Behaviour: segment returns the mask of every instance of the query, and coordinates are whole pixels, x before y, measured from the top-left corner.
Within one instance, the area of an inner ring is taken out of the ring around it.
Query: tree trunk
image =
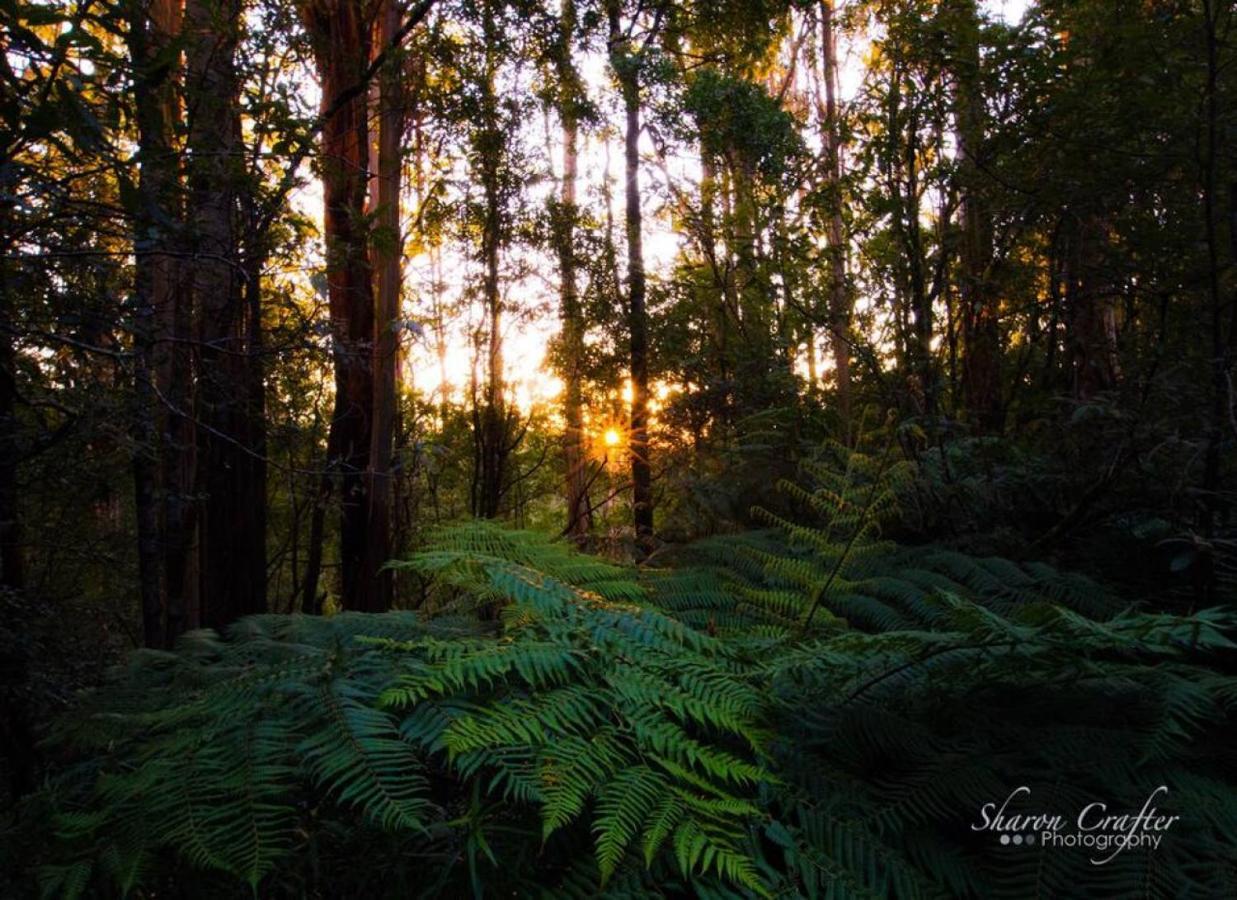
[[[731,388],[732,369],[730,365],[730,312],[732,308],[729,287],[729,248],[720,258],[717,249],[717,212],[718,176],[715,163],[702,142],[700,146],[701,170],[700,195],[700,246],[711,275],[711,285],[702,287],[702,303],[706,312],[706,322],[712,354],[716,363],[716,376],[719,392],[720,420],[729,426],[733,392]]]
[[[25,570],[19,512],[18,466],[21,456],[18,425],[16,418],[17,399],[14,302],[20,288],[9,275],[13,236],[11,189],[9,184],[0,183],[0,264],[0,611],[10,629],[19,630],[8,601],[25,586]],[[0,757],[8,771],[7,795],[0,787],[0,802],[16,800],[34,788],[37,763],[36,746],[27,699],[30,673],[30,654],[24,644],[18,644],[0,664]]]
[[[577,216],[576,194],[578,167],[578,108],[581,100],[582,86],[572,58],[573,35],[576,25],[575,0],[562,0],[561,11],[559,58],[559,111],[562,127],[563,153],[563,170],[556,236],[560,270],[560,315],[563,332],[562,336],[565,433],[564,437],[565,487],[567,521],[566,534],[578,544],[585,543],[592,528],[591,506],[588,495],[587,458],[583,419],[582,367],[584,356],[584,325],[578,292],[574,241]]]
[[[844,422],[849,422],[851,411],[851,352],[849,335],[851,315],[851,304],[847,281],[847,246],[842,213],[842,139],[838,103],[838,62],[833,0],[821,0],[821,36],[824,68],[825,120],[823,127],[828,177],[830,182],[828,230],[829,286],[829,333],[839,411]]]
[[[1206,65],[1203,114],[1204,142],[1201,155],[1200,175],[1204,237],[1207,255],[1207,290],[1212,384],[1210,409],[1203,463],[1199,524],[1203,537],[1210,543],[1218,526],[1231,509],[1222,492],[1222,450],[1234,412],[1232,374],[1237,353],[1237,297],[1230,297],[1227,303],[1222,295],[1223,269],[1220,257],[1221,240],[1219,184],[1223,115],[1221,50],[1223,43],[1219,20],[1222,5],[1210,0],[1204,0],[1202,10]],[[1195,578],[1197,607],[1216,603],[1219,588],[1214,553],[1207,553],[1202,558]],[[1237,229],[1237,181],[1230,184],[1230,229]],[[1237,232],[1230,230],[1231,265],[1237,261]]]
[[[982,196],[981,169],[978,156],[984,138],[985,118],[980,80],[979,14],[974,0],[951,0],[948,10],[955,47],[951,66],[955,84],[954,107],[961,193],[961,265],[960,289],[963,356],[962,363],[963,393],[967,414],[982,433],[1000,433],[1004,417],[1001,393],[1001,353],[997,298],[992,284],[993,228],[990,213]]]
[[[9,277],[9,258],[12,246],[11,203],[6,197],[0,197],[0,587],[19,591],[25,585],[25,571],[18,503],[18,464],[21,456],[16,415],[17,402],[16,361],[14,342],[16,328],[13,315],[13,304],[16,293]],[[9,185],[0,185],[0,191],[9,194]]]
[[[250,452],[243,458],[249,469],[246,481],[249,492],[247,523],[247,551],[243,559],[247,574],[242,577],[251,590],[250,601],[254,610],[268,609],[267,586],[267,442],[266,419],[265,345],[262,317],[262,288],[261,277],[268,255],[267,234],[250,232],[244,255],[246,324],[248,333],[245,376],[247,401],[246,410]]]
[[[478,468],[473,513],[485,519],[498,516],[507,480],[507,464],[510,453],[504,385],[503,322],[499,269],[503,239],[501,166],[505,140],[499,124],[498,99],[495,92],[495,45],[497,38],[493,3],[487,2],[484,9],[484,27],[486,43],[486,69],[483,74],[480,130],[476,137],[476,148],[484,199],[481,245],[481,257],[483,266],[482,297],[486,310],[486,378],[482,406],[475,416]]]
[[[324,199],[324,227],[327,250],[327,277],[335,377],[335,402],[330,428],[328,468],[339,471],[341,516],[340,527],[341,598],[344,608],[364,608],[371,585],[363,569],[368,535],[368,485],[365,475],[370,459],[374,380],[371,362],[374,332],[374,307],[365,212],[369,134],[364,80],[370,58],[371,32],[367,5],[346,0],[318,0],[301,7],[312,41],[322,89],[323,112],[330,115],[322,127],[320,156]]]
[[[218,629],[240,617],[265,610],[265,570],[262,528],[264,498],[254,491],[254,435],[248,367],[253,361],[247,344],[252,333],[239,240],[243,161],[239,115],[239,85],[235,69],[235,55],[240,37],[242,6],[239,0],[188,0],[186,10],[187,64],[190,213],[187,217],[193,249],[192,288],[195,301],[198,361],[196,386],[198,531],[199,624]]]
[[[199,626],[197,585],[193,558],[196,523],[195,513],[196,431],[193,419],[194,375],[194,300],[191,288],[192,262],[185,260],[188,250],[185,231],[185,187],[181,177],[179,148],[173,144],[174,124],[184,116],[183,104],[178,96],[181,62],[177,53],[176,70],[161,87],[159,101],[163,110],[166,146],[165,171],[159,176],[167,191],[167,252],[154,257],[154,374],[156,389],[156,425],[160,439],[161,552],[163,573],[163,602],[166,618],[165,644],[170,646],[183,631]],[[184,0],[152,0],[150,8],[159,54],[169,41],[179,38],[184,14]]]
[[[652,550],[654,531],[653,503],[648,438],[648,353],[646,291],[642,249],[642,217],[639,184],[640,89],[639,60],[622,34],[619,3],[613,1],[608,4],[610,61],[621,87],[625,112],[625,144],[628,319],[632,394],[629,439],[633,492],[633,514],[637,552],[644,556]]]
[[[373,428],[369,470],[369,530],[363,576],[367,588],[359,599],[358,608],[370,611],[386,611],[393,603],[393,573],[382,568],[392,557],[393,476],[392,469],[397,392],[402,246],[400,231],[400,196],[402,169],[400,146],[406,115],[402,78],[403,67],[397,58],[387,62],[379,79],[376,208],[377,229],[374,256],[378,284],[373,357],[374,385]],[[379,46],[389,46],[399,27],[399,7],[393,0],[383,0],[379,15]]]
[[[138,135],[138,196],[134,219],[134,283],[133,287],[134,399],[132,430],[135,446],[133,463],[140,594],[145,645],[165,646],[169,633],[165,625],[169,584],[165,568],[186,548],[175,532],[182,520],[180,503],[186,497],[180,475],[186,468],[180,457],[185,453],[184,416],[166,413],[166,404],[182,395],[173,367],[184,364],[184,355],[169,353],[180,320],[174,251],[180,208],[177,158],[173,142],[173,124],[177,115],[176,80],[179,62],[165,58],[165,49],[180,29],[180,7],[177,0],[135,0],[130,9],[128,47],[135,74],[134,92]],[[183,580],[178,579],[172,592],[179,598]]]

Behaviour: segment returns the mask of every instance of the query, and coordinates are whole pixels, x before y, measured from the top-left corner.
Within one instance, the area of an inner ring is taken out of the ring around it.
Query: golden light
[[[617,447],[622,441],[622,435],[616,428],[609,428],[604,432],[603,439],[605,444],[609,447]]]

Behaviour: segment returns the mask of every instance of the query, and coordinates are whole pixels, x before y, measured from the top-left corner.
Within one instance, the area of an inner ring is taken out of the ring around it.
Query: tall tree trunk
[[[838,62],[833,0],[821,0],[821,37],[824,68],[825,118],[823,125],[824,139],[829,183],[828,251],[829,265],[829,331],[839,411],[845,423],[850,420],[852,386],[850,336],[851,304],[847,281],[847,248],[842,211],[842,137],[838,103]]]
[[[1202,477],[1199,523],[1203,536],[1210,541],[1227,508],[1222,492],[1222,449],[1234,412],[1232,372],[1237,355],[1237,297],[1222,298],[1222,279],[1219,183],[1222,133],[1222,64],[1220,54],[1224,43],[1220,17],[1224,4],[1212,0],[1203,0],[1201,13],[1206,60],[1203,115],[1204,144],[1201,155],[1200,184],[1203,200],[1203,227],[1207,256],[1207,290],[1212,384],[1211,408],[1207,425]],[[1216,603],[1218,586],[1214,555],[1208,552],[1202,557],[1195,581],[1197,607]],[[1237,181],[1230,184],[1230,229],[1237,229]],[[1229,234],[1231,254],[1229,266],[1237,262],[1237,232]]]
[[[241,616],[265,611],[265,569],[260,532],[264,499],[254,491],[254,424],[250,415],[251,393],[247,368],[253,362],[247,343],[252,334],[239,241],[243,159],[239,115],[239,87],[234,60],[241,33],[241,0],[189,0],[186,7],[188,127],[190,204],[187,219],[193,250],[192,285],[197,317],[198,380],[196,385],[198,529],[199,622],[206,627],[222,628]]]
[[[393,573],[383,568],[392,553],[393,485],[392,467],[397,394],[402,246],[400,231],[400,194],[402,179],[400,144],[406,118],[402,60],[395,58],[388,60],[379,79],[377,161],[375,266],[378,282],[373,355],[374,389],[373,428],[369,470],[369,520],[363,581],[369,586],[357,608],[381,612],[391,607],[393,600]],[[386,47],[393,41],[400,23],[396,0],[383,0],[379,14],[379,46]]]
[[[921,217],[922,192],[919,121],[913,101],[903,104],[903,72],[896,60],[891,78],[886,110],[887,148],[881,170],[888,183],[893,203],[892,227],[901,251],[895,265],[897,293],[894,312],[896,317],[895,346],[899,369],[908,370],[908,390],[903,394],[912,404],[908,412],[922,414],[928,411],[927,397],[932,395],[924,386],[931,383],[931,336],[933,328],[932,305],[927,286],[926,265]]]
[[[967,413],[981,431],[994,434],[1002,430],[1004,417],[1001,390],[1001,350],[997,299],[992,279],[993,249],[993,224],[984,198],[979,156],[985,133],[984,101],[980,79],[980,21],[975,0],[950,0],[946,11],[952,20],[949,25],[954,44],[951,66],[955,86],[953,99],[961,193],[961,263],[960,292],[963,354],[962,365],[963,394]]]
[[[900,332],[903,338],[906,361],[910,370],[909,391],[917,414],[933,413],[933,364],[931,342],[934,329],[933,303],[928,284],[928,261],[921,218],[923,187],[920,152],[922,148],[918,117],[912,114],[907,126],[903,174],[905,179],[902,229],[905,235],[907,282],[907,302],[899,307],[904,322]],[[907,319],[913,317],[913,326]]]
[[[497,26],[494,17],[494,3],[487,0],[483,10],[486,51],[485,70],[483,74],[480,129],[476,137],[476,150],[484,199],[484,207],[481,238],[482,296],[486,311],[486,354],[484,394],[480,409],[475,411],[477,467],[473,514],[492,519],[498,515],[507,482],[507,465],[510,453],[504,381],[503,330],[503,308],[500,287],[499,268],[503,239],[502,177],[501,168],[505,142],[499,120],[498,98],[495,90]]]
[[[711,275],[710,285],[701,285],[702,303],[706,311],[706,319],[712,353],[716,363],[716,377],[720,390],[720,418],[724,424],[729,425],[733,392],[731,388],[732,369],[729,362],[730,346],[730,334],[729,249],[720,258],[717,249],[717,212],[718,176],[715,162],[702,142],[700,146],[701,170],[700,195],[701,208],[700,221],[700,246]]]
[[[249,471],[246,483],[249,490],[247,551],[243,560],[247,573],[242,577],[251,589],[251,603],[256,610],[268,609],[267,586],[267,459],[265,345],[262,316],[262,274],[268,255],[267,234],[250,231],[245,249],[243,265],[247,336],[246,345],[246,414],[250,453],[245,456]]]
[[[368,485],[365,475],[370,459],[372,414],[374,403],[374,379],[371,361],[374,330],[374,307],[365,212],[369,134],[364,83],[371,50],[370,4],[343,0],[312,0],[301,7],[313,45],[322,89],[323,114],[328,116],[322,127],[320,156],[324,198],[324,227],[327,249],[327,277],[335,377],[335,402],[330,428],[328,468],[339,472],[341,517],[340,528],[341,600],[345,608],[364,608],[371,585],[363,569],[368,536]]]
[[[174,123],[184,117],[183,103],[178,95],[182,77],[179,53],[175,70],[160,95],[167,135],[167,187],[171,214],[169,252],[154,258],[155,314],[154,372],[156,388],[156,422],[161,441],[161,547],[166,624],[165,643],[171,645],[183,631],[200,626],[194,550],[196,525],[195,492],[197,445],[194,416],[194,296],[191,288],[192,262],[185,258],[191,249],[186,243],[185,188],[181,176],[178,148],[173,145]],[[152,0],[150,9],[160,48],[180,36],[184,15],[184,0]]]
[[[134,281],[133,292],[134,390],[132,430],[136,448],[133,461],[140,595],[145,645],[164,646],[170,634],[165,624],[169,584],[166,569],[187,548],[176,532],[180,520],[181,501],[187,499],[180,475],[187,469],[181,458],[186,451],[184,410],[168,414],[166,404],[181,397],[179,367],[186,362],[182,352],[171,353],[182,317],[177,311],[175,245],[179,223],[180,194],[172,125],[178,113],[176,90],[179,62],[165,51],[180,29],[179,0],[134,0],[129,8],[128,47],[135,73],[134,88],[138,138],[138,195],[134,218]],[[180,597],[184,578],[177,578],[171,592]]]
[[[564,438],[565,488],[568,536],[578,543],[584,543],[592,529],[591,506],[588,495],[587,458],[583,419],[582,367],[584,355],[584,325],[578,292],[574,240],[578,211],[576,201],[578,165],[578,124],[582,87],[572,56],[576,14],[574,0],[561,0],[560,43],[558,50],[559,102],[563,148],[563,168],[556,237],[560,271],[560,315],[563,332],[562,337],[565,433]]]
[[[610,61],[621,88],[625,112],[626,232],[627,243],[628,321],[632,394],[629,439],[633,492],[633,514],[637,552],[643,555],[651,551],[654,537],[654,517],[648,437],[648,396],[649,372],[645,275],[642,248],[642,216],[639,186],[639,148],[641,103],[638,55],[634,53],[622,31],[620,3],[611,0],[608,5]]]
[[[13,304],[20,291],[19,279],[10,276],[11,258],[14,241],[13,203],[9,198],[15,196],[14,186],[7,183],[9,174],[15,167],[4,164],[0,173],[0,612],[10,629],[20,629],[13,616],[12,595],[25,587],[25,570],[19,510],[18,464],[21,458],[17,414],[16,327]],[[36,744],[29,707],[30,651],[19,643],[0,665],[0,758],[8,771],[7,799],[4,788],[0,788],[0,800],[15,800],[34,788],[37,763]]]
[[[20,591],[25,585],[25,570],[19,510],[18,465],[21,456],[17,418],[16,355],[14,345],[16,326],[13,315],[13,302],[17,294],[9,274],[12,239],[12,205],[8,198],[11,188],[8,184],[0,184],[0,224],[0,587]]]

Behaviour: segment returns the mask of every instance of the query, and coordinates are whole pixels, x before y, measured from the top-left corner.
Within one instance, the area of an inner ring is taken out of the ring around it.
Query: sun
[[[603,439],[605,444],[609,447],[617,447],[622,441],[622,435],[616,428],[609,428],[604,432]]]

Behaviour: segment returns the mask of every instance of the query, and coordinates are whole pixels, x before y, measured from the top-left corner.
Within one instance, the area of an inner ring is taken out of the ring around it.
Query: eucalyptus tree
[[[266,471],[261,309],[261,245],[271,217],[256,214],[264,198],[257,179],[263,171],[251,161],[263,157],[262,138],[276,104],[265,98],[243,110],[242,87],[252,73],[238,59],[247,31],[242,4],[228,0],[195,0],[159,3],[125,5],[138,147],[139,182],[132,219],[135,268],[133,300],[134,382],[138,542],[148,644],[170,643],[190,627],[226,625],[240,616],[266,609]],[[256,135],[247,142],[246,121]]]
[[[497,80],[501,60],[498,17],[501,8],[495,0],[481,2],[480,61],[477,73],[477,104],[478,124],[473,136],[474,175],[481,181],[482,197],[479,253],[483,270],[481,288],[485,319],[485,381],[480,401],[474,400],[474,438],[477,443],[477,465],[474,477],[473,513],[491,519],[498,514],[506,482],[510,476],[508,467],[511,449],[507,400],[504,384],[504,314],[500,265],[509,226],[504,207],[512,185],[504,183],[505,129],[500,116]]]
[[[187,212],[185,229],[191,270],[185,278],[194,307],[194,423],[197,433],[192,487],[198,499],[197,538],[198,611],[183,624],[223,627],[243,615],[266,611],[265,500],[264,466],[258,434],[266,427],[251,405],[254,393],[263,391],[251,342],[262,328],[250,318],[261,314],[247,299],[242,248],[242,197],[253,189],[247,173],[240,102],[241,80],[236,57],[243,34],[243,7],[239,0],[187,0],[185,12],[187,139]],[[182,629],[169,603],[169,633]]]
[[[1003,426],[1002,350],[999,299],[995,289],[992,214],[985,197],[982,173],[986,164],[987,117],[983,87],[980,16],[976,0],[950,0],[940,8],[940,19],[947,36],[947,64],[951,81],[955,143],[959,166],[960,213],[959,220],[961,235],[960,262],[961,338],[963,346],[962,384],[966,411],[980,431],[999,432]]]
[[[843,152],[844,132],[839,94],[838,34],[840,29],[834,0],[822,0],[818,7],[821,60],[821,77],[823,98],[818,98],[820,127],[825,156],[827,185],[827,227],[829,274],[829,336],[839,410],[844,420],[849,420],[851,412],[851,356],[851,323],[853,300],[847,277],[848,238],[844,224]]]
[[[335,396],[327,450],[327,469],[316,510],[304,596],[310,608],[316,607],[323,538],[321,522],[334,474],[339,481],[341,598],[346,607],[363,610],[381,609],[390,600],[374,567],[375,551],[370,549],[371,479],[366,474],[373,463],[375,396],[375,347],[381,347],[380,354],[391,350],[384,325],[382,341],[375,340],[374,274],[370,251],[370,231],[366,213],[371,132],[369,122],[368,85],[414,27],[426,16],[432,3],[424,0],[398,12],[398,25],[384,31],[385,43],[374,47],[375,19],[385,7],[378,0],[356,3],[346,0],[304,0],[299,8],[315,57],[322,89],[319,165],[323,186],[324,222],[335,384]],[[379,535],[377,556],[384,556],[386,535]],[[386,398],[378,406],[384,418],[390,409]],[[390,391],[389,374],[383,395]]]
[[[188,584],[190,464],[188,451],[193,435],[189,416],[188,343],[191,318],[184,293],[180,289],[177,258],[178,224],[183,217],[178,154],[175,145],[175,126],[180,114],[177,86],[181,56],[175,44],[183,11],[179,0],[155,0],[148,4],[134,1],[127,6],[127,40],[133,72],[138,152],[138,197],[134,220],[133,338],[134,342],[134,477],[141,592],[146,644],[159,646],[185,621]]]
[[[374,96],[378,121],[377,138],[371,150],[373,177],[370,200],[376,225],[371,242],[376,278],[376,297],[372,357],[374,388],[370,457],[367,468],[367,532],[362,577],[374,579],[372,607],[388,609],[393,601],[393,574],[384,566],[394,555],[393,527],[395,474],[393,468],[400,349],[403,240],[401,232],[401,195],[403,183],[403,140],[410,111],[407,104],[415,86],[407,83],[418,72],[394,43],[401,23],[399,6],[395,0],[382,0],[376,15],[379,46],[393,48],[370,93]]]
[[[610,67],[622,96],[624,115],[625,228],[627,253],[626,298],[630,361],[631,402],[628,435],[631,468],[633,519],[637,552],[644,554],[652,549],[654,526],[652,471],[648,442],[649,343],[640,177],[640,147],[642,92],[642,67],[646,62],[667,10],[663,3],[649,10],[642,4],[634,10],[625,10],[623,0],[607,0],[608,48]]]
[[[557,204],[552,207],[553,235],[559,266],[559,313],[562,326],[560,370],[564,381],[563,409],[565,422],[564,445],[566,518],[565,532],[578,542],[586,540],[592,528],[592,510],[589,498],[590,477],[587,466],[587,443],[583,416],[584,336],[586,324],[580,298],[576,242],[579,213],[577,198],[580,124],[590,111],[585,88],[574,58],[579,23],[575,0],[561,0],[557,26],[557,39],[551,47],[555,82],[552,92],[561,127],[562,155],[561,185]]]
[[[323,122],[319,163],[323,194],[328,289],[335,382],[335,397],[328,441],[327,466],[338,476],[340,516],[339,541],[341,596],[346,607],[367,608],[371,584],[362,574],[368,528],[368,485],[364,475],[370,457],[374,386],[370,354],[374,330],[373,274],[368,249],[366,206],[370,136],[366,73],[372,53],[375,2],[356,3],[345,0],[311,0],[301,5],[301,13],[312,44],[321,83]]]

